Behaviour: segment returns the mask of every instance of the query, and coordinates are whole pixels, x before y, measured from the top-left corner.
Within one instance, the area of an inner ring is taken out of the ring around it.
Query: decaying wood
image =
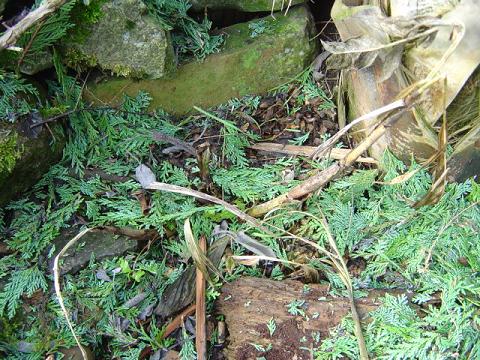
[[[0,49],[8,48],[14,45],[21,35],[33,25],[39,21],[45,18],[54,12],[64,4],[67,0],[43,0],[39,7],[30,12],[22,19],[16,24],[10,28],[5,31],[0,38]]]
[[[341,319],[350,312],[350,302],[348,298],[332,297],[328,295],[329,285],[311,284],[306,291],[302,282],[287,280],[280,282],[267,279],[246,277],[224,285],[217,304],[218,312],[224,315],[229,333],[228,346],[225,351],[227,359],[252,359],[263,356],[267,359],[281,360],[286,359],[311,359],[311,355],[305,348],[319,347],[311,337],[318,331],[323,339],[332,328],[340,323]],[[359,315],[362,321],[368,321],[367,313],[374,310],[381,304],[380,299],[385,295],[385,291],[370,291],[368,297],[356,299]],[[295,300],[305,301],[302,309],[306,316],[295,316],[288,313],[286,306]],[[266,347],[271,343],[273,348],[268,352],[263,354],[254,349],[252,344],[256,344]],[[271,336],[266,324],[273,319],[276,329]],[[400,295],[401,291],[391,291],[391,295]]]
[[[317,149],[317,147],[309,146],[299,146],[286,144],[270,143],[264,142],[266,143],[258,143],[250,146],[251,149],[259,151],[269,152],[281,154],[285,155],[298,156],[302,156],[309,157],[313,155]],[[337,160],[341,160],[349,153],[350,149],[331,148],[325,157]],[[370,157],[360,157],[355,161],[362,163],[377,164],[376,160]]]
[[[202,271],[198,267],[196,270],[196,338],[195,340],[196,344],[197,360],[207,360],[207,345],[206,322],[206,296],[205,292],[206,280],[204,275]],[[207,246],[205,237],[203,235],[199,240],[199,246],[202,252],[206,255],[206,250]]]

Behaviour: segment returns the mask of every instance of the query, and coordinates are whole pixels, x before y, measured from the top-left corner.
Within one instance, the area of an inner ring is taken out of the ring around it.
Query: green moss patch
[[[20,159],[21,153],[17,147],[17,142],[18,134],[13,131],[7,131],[6,135],[0,135],[0,179],[4,177],[12,171],[16,163],[17,159]]]

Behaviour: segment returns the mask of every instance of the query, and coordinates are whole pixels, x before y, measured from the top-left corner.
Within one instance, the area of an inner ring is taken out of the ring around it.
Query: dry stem
[[[87,228],[82,231],[78,234],[66,244],[55,258],[53,267],[54,277],[54,286],[56,295],[66,321],[73,336],[82,354],[83,360],[88,360],[88,356],[74,330],[73,325],[70,320],[69,316],[70,316],[65,306],[62,294],[61,292],[60,281],[59,260],[68,249],[73,245],[82,237],[91,230]]]
[[[404,109],[395,108],[398,112],[390,117],[386,117],[360,144],[349,152],[343,159],[324,170],[318,171],[312,176],[295,187],[288,192],[277,197],[267,202],[258,205],[249,210],[249,214],[253,217],[259,217],[264,215],[274,209],[281,206],[286,203],[303,197],[323,187],[353,164],[364,152],[381,137],[386,133],[388,127],[398,120]],[[403,100],[404,108],[409,108],[418,95],[415,91],[413,94]]]
[[[285,144],[275,143],[261,142],[248,147],[248,148],[259,151],[270,152],[293,156],[304,156],[306,157],[313,156],[317,149],[317,147],[309,146],[300,146]],[[343,159],[347,155],[351,149],[332,148],[328,152],[324,157],[339,160]],[[374,159],[370,157],[360,157],[355,161],[370,164],[377,164],[378,162]]]

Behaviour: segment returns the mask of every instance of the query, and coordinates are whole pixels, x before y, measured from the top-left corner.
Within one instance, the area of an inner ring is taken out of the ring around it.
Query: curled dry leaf
[[[273,250],[269,247],[260,243],[259,241],[255,240],[247,235],[243,231],[239,231],[234,238],[235,241],[250,251],[260,256],[273,259],[277,259],[277,258]]]
[[[106,272],[106,270],[104,269],[99,269],[96,273],[96,277],[97,279],[102,280],[107,282],[111,282],[112,281],[111,279]]]

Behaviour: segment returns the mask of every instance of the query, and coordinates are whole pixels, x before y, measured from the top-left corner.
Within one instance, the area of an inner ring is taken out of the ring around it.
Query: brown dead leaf
[[[133,194],[139,202],[142,210],[142,214],[145,216],[148,215],[150,208],[151,208],[149,200],[143,190],[140,190],[133,193]]]
[[[433,172],[433,176],[434,182],[431,188],[423,198],[414,204],[414,208],[418,208],[427,205],[431,205],[438,202],[444,194],[447,183],[447,174],[449,169],[447,167],[447,159],[446,150],[448,142],[447,130],[447,126],[445,96],[444,92],[444,103],[445,109],[444,111],[442,125],[439,132],[438,139],[438,149],[435,156],[438,160]],[[446,87],[445,83],[444,90]]]

